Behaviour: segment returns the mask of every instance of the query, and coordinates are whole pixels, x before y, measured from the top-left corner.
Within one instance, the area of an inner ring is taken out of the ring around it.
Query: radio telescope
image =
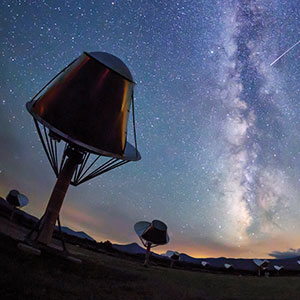
[[[261,276],[261,271],[267,269],[269,265],[269,261],[265,259],[264,260],[258,259],[253,259],[253,261],[258,268],[258,276]]]
[[[57,179],[45,212],[38,224],[38,232],[35,240],[48,246],[51,241],[53,232],[66,193],[70,184],[76,186],[113,169],[132,161],[140,161],[141,157],[137,149],[135,125],[133,89],[135,84],[128,68],[120,59],[110,54],[102,52],[84,52],[51,80],[31,101],[26,104],[27,109],[32,116],[39,136],[48,159]],[[132,107],[133,132],[135,147],[127,141],[127,126],[131,105]]]
[[[233,265],[231,264],[225,263],[224,265],[225,269],[230,270],[234,269],[233,268]]]
[[[142,221],[138,222],[134,225],[134,229],[136,233],[140,239],[142,243],[146,248],[146,250],[144,266],[148,266],[150,254],[150,249],[157,246],[167,244],[169,241],[169,237],[167,233],[167,225],[161,221],[157,220],[153,220],[151,223],[146,221]]]
[[[175,263],[176,262],[180,260],[180,253],[176,251],[173,251],[169,250],[164,254],[161,255],[167,257],[170,259],[170,266],[172,269]]]
[[[205,261],[201,261],[202,266],[204,267],[208,267],[209,265],[209,263]]]
[[[279,275],[280,271],[284,269],[284,267],[282,265],[278,266],[279,265],[274,265],[274,269],[276,270],[278,275]]]
[[[24,195],[20,193],[16,190],[11,190],[6,197],[7,202],[13,206],[14,207],[21,207],[19,208],[26,206],[29,202],[28,198]]]
[[[12,206],[12,211],[10,217],[10,221],[12,221],[17,207],[21,208],[27,205],[29,202],[28,198],[24,195],[20,193],[16,190],[11,190],[6,197],[6,201]]]
[[[180,256],[179,252],[175,251],[171,257],[170,256],[171,261],[170,266],[172,269],[173,267],[175,263],[175,262],[179,261]]]

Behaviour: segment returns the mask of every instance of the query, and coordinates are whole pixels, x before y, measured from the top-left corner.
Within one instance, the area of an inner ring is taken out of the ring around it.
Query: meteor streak
[[[287,50],[281,55],[270,64],[271,67],[273,64],[274,64],[281,58],[291,50],[298,44],[300,43],[300,40],[291,47]]]

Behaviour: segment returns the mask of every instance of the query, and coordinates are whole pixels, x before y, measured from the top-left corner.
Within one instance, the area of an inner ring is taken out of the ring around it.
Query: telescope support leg
[[[64,237],[61,227],[61,225],[60,220],[59,215],[57,219],[59,228],[60,236],[63,248],[63,250],[66,254],[68,252],[66,248]]]
[[[145,256],[145,259],[144,266],[147,267],[149,262],[150,255],[151,243],[148,242],[147,244],[147,248]]]
[[[38,242],[48,245],[50,244],[55,225],[67,191],[78,163],[78,152],[77,157],[72,155],[69,156],[64,165],[59,175],[56,183],[53,190],[45,212],[45,214],[41,223],[39,231]]]

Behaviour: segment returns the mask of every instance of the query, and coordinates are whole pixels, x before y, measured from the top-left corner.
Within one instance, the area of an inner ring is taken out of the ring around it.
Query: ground
[[[1,299],[109,299],[121,299],[169,299],[173,300],[182,299],[300,299],[300,277],[273,277],[267,278],[263,277],[213,274],[197,271],[189,271],[156,266],[144,268],[140,262],[130,258],[118,257],[118,254],[99,253],[71,245],[67,246],[74,256],[82,259],[82,264],[77,264],[68,260],[54,251],[42,251],[41,257],[25,253],[17,248],[17,241],[0,233],[0,283]]]

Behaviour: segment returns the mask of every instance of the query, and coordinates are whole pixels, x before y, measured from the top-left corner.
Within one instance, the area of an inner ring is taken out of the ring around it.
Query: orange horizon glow
[[[163,254],[168,250],[177,251],[180,253],[184,253],[190,256],[197,258],[222,257],[241,258],[272,258],[271,256],[264,254],[274,251],[285,251],[291,248],[287,239],[283,236],[279,236],[268,240],[267,246],[265,245],[265,241],[261,241],[248,246],[239,247],[235,246],[228,246],[228,250],[217,249],[219,248],[206,245],[200,245],[186,239],[180,241],[178,238],[177,242],[174,236],[170,238],[170,243],[166,245],[154,248],[153,251],[159,254]],[[131,240],[123,242],[108,235],[99,232],[101,227],[107,225],[97,217],[88,215],[87,213],[74,207],[69,206],[64,209],[64,224],[77,231],[83,231],[88,234],[98,242],[108,240],[113,243],[123,245],[134,243],[138,243],[142,248],[143,246],[137,236]],[[294,244],[299,244],[299,237],[295,237]],[[93,226],[100,229],[92,229]]]
[[[202,245],[188,239],[186,236],[177,238],[171,234],[170,237],[170,243],[160,247],[154,248],[153,251],[159,254],[163,254],[168,250],[177,251],[180,253],[184,253],[195,258],[223,257],[240,258],[273,258],[267,254],[273,251],[286,251],[290,248],[299,248],[295,245],[300,245],[300,235],[295,232],[291,243],[291,236],[288,237],[283,234],[269,239],[265,241],[259,241],[242,247],[230,246],[219,247],[216,245]],[[88,214],[88,212],[74,205],[64,203],[61,214],[62,226],[66,226],[75,231],[83,231],[98,242],[108,240],[112,243],[117,244],[124,245],[132,243],[136,243],[143,247],[143,246],[137,236],[136,237],[133,231],[132,238],[128,238],[123,241],[113,236],[112,234],[104,233],[102,229],[108,227],[107,223],[103,216],[96,216]],[[42,201],[32,201],[33,206],[25,207],[24,210],[25,211],[36,216],[41,216],[47,204],[47,197]],[[0,194],[4,199],[6,194],[4,186],[0,185]],[[122,228],[123,224],[119,223],[119,221],[115,221],[113,225]]]

